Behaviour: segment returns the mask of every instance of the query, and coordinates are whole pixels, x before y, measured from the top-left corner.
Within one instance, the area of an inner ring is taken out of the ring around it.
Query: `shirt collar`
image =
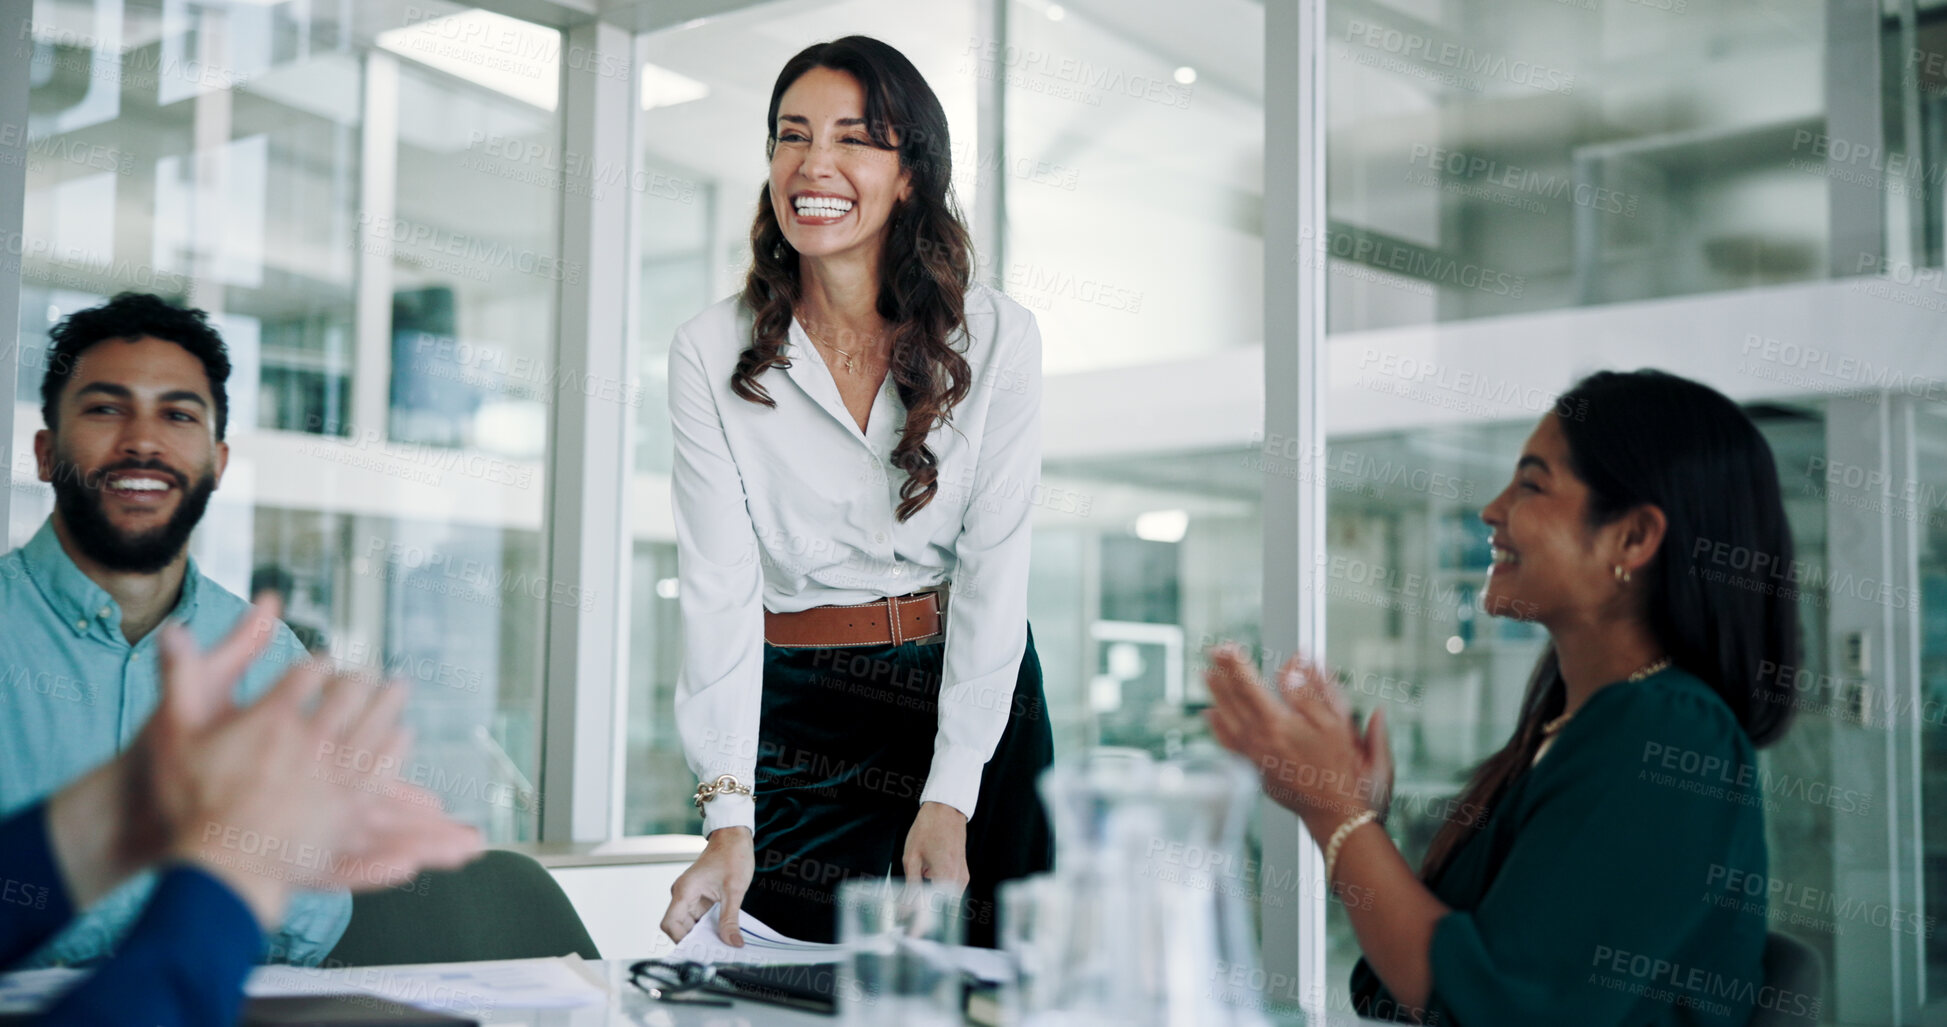
[[[861,432],[839,393],[834,374],[800,323],[794,317],[787,332],[786,373],[802,390],[855,438],[877,452],[890,452],[896,430],[890,410],[899,400],[890,373],[874,398],[872,411],[868,418],[868,431]]]
[[[53,527],[51,514],[23,549],[23,563],[40,591],[62,620],[83,634],[98,625],[116,639],[121,639],[119,604],[77,566],[65,551]],[[187,622],[194,612],[200,573],[193,556],[188,558],[179,600],[169,616]]]

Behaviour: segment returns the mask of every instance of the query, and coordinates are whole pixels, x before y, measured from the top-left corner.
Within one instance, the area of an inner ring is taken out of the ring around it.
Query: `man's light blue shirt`
[[[133,740],[159,700],[159,630],[130,645],[122,635],[118,603],[77,567],[62,547],[49,519],[26,545],[0,557],[0,818],[42,798],[118,753]],[[89,962],[111,954],[136,919],[154,889],[154,874],[145,872],[104,898],[18,967]],[[333,948],[350,919],[351,901],[345,892],[294,893],[283,928],[268,939],[269,959],[315,966]],[[183,622],[201,647],[212,646],[230,631],[249,604],[202,575],[192,557],[188,563],[180,598],[169,617]],[[239,684],[237,701],[248,702],[267,690],[304,650],[289,628],[280,624],[276,638]]]

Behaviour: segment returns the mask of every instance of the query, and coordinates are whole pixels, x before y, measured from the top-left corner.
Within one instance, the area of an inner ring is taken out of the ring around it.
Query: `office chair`
[[[1768,931],[1763,958],[1764,983],[1780,998],[1768,1008],[1761,1004],[1748,1022],[1748,1027],[1808,1027],[1819,1022],[1817,1015],[1803,1015],[1803,1011],[1822,1004],[1822,958],[1812,948],[1782,933]]]
[[[526,854],[491,849],[474,862],[457,870],[425,873],[398,889],[354,895],[352,916],[345,933],[323,964],[327,967],[554,957],[574,953],[585,959],[600,959],[598,950],[564,891],[545,868]]]

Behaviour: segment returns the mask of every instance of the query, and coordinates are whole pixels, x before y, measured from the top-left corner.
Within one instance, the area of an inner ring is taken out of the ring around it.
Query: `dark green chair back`
[[[1819,954],[1807,945],[1779,932],[1769,932],[1763,956],[1765,983],[1777,999],[1767,1004],[1763,1001],[1748,1022],[1748,1027],[1813,1027],[1821,1021],[1815,1011],[1821,1004],[1823,985],[1823,963]]]
[[[601,958],[572,904],[550,873],[530,856],[504,850],[490,850],[474,862],[456,870],[425,873],[401,888],[354,895],[352,916],[344,934],[323,965],[358,966],[552,957],[574,953],[588,960]]]

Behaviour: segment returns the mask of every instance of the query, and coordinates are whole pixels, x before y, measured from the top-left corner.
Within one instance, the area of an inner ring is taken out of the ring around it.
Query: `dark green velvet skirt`
[[[743,907],[785,935],[815,941],[837,940],[837,889],[845,879],[900,876],[904,841],[916,814],[932,760],[944,645],[933,643],[833,648],[766,647],[756,788],[755,875]],[[971,882],[967,894],[966,941],[993,947],[997,922],[994,892],[1001,882],[1048,870],[1053,866],[1053,836],[1034,783],[1051,761],[1053,741],[1031,629],[1010,705],[1008,726],[983,774],[975,814],[968,825],[967,853]]]

